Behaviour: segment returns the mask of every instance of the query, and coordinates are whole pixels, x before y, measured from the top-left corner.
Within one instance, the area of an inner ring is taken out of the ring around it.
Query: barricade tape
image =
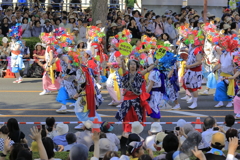
[[[23,61],[29,61],[33,62],[37,60],[35,59],[23,59]],[[6,59],[0,59],[0,61],[9,61]],[[36,59],[39,61],[46,61],[43,59]]]
[[[47,123],[45,122],[18,122],[18,124],[25,124],[32,125],[36,124],[41,125],[39,124],[44,125]],[[72,124],[79,124],[83,122],[80,121],[71,121],[67,122],[56,122],[57,125],[57,123]],[[131,124],[134,122],[109,122],[107,123],[114,124]],[[177,122],[158,122],[162,125],[171,124],[177,124]],[[185,123],[194,124],[203,124],[203,122],[187,122]],[[154,122],[142,122],[142,124],[151,124]],[[0,122],[1,126],[3,124],[7,124],[7,122]],[[225,122],[217,122],[217,124],[225,124]],[[93,122],[96,123],[100,124],[103,122]],[[235,122],[235,124],[240,124],[240,122]]]

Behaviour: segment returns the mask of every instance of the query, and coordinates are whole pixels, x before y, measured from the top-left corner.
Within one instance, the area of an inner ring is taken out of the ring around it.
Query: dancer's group
[[[43,76],[43,92],[39,95],[44,95],[58,90],[58,94],[56,99],[62,106],[56,111],[59,113],[67,113],[67,103],[76,108],[74,110],[79,121],[93,120],[95,117],[101,122],[101,118],[96,112],[103,101],[101,90],[105,84],[112,101],[108,105],[113,106],[117,106],[119,109],[115,116],[118,121],[129,122],[140,121],[145,122],[147,114],[155,121],[160,121],[161,116],[160,110],[165,109],[169,101],[174,102],[173,110],[179,110],[181,107],[178,101],[180,88],[181,85],[186,91],[186,96],[182,98],[187,100],[190,104],[189,109],[194,109],[198,107],[198,90],[201,89],[202,79],[207,78],[207,89],[201,94],[208,94],[209,89],[216,89],[214,96],[214,100],[220,102],[214,107],[223,107],[223,100],[228,102],[227,107],[234,107],[236,118],[240,118],[240,95],[237,82],[240,74],[240,64],[239,37],[236,35],[225,35],[224,32],[217,30],[216,26],[212,23],[206,23],[198,30],[191,29],[188,24],[179,27],[179,39],[176,47],[166,40],[160,43],[153,37],[142,36],[141,40],[138,40],[134,46],[130,44],[132,36],[130,31],[126,29],[109,39],[110,44],[104,46],[103,41],[105,35],[100,28],[93,26],[88,27],[87,33],[88,41],[86,49],[80,50],[74,48],[73,41],[73,36],[63,28],[58,28],[50,33],[42,33],[40,37],[42,42],[46,47],[45,57],[37,57],[45,60],[44,66],[45,72]],[[22,44],[20,38],[21,29],[20,25],[16,25],[10,30],[9,35],[12,39],[11,46],[12,46],[11,69],[15,73],[17,80],[13,83],[18,83],[22,80],[18,72],[22,67],[22,60],[20,50]],[[123,127],[125,132],[131,132],[131,125],[124,123]],[[74,128],[81,128],[81,125]]]

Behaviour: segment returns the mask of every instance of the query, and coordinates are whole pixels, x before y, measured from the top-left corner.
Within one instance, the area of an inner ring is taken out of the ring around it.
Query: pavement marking
[[[31,118],[36,117],[76,117],[76,115],[0,115],[0,117],[33,117]],[[179,115],[181,116],[160,116],[163,118],[177,118],[181,117],[186,118],[194,118],[192,117],[196,118],[196,116],[183,116]],[[116,116],[109,115],[107,116],[100,116],[103,117],[110,117],[112,118]],[[223,118],[226,116],[212,116],[214,117],[219,118]],[[205,116],[198,116],[201,117],[207,117]],[[151,117],[146,117],[149,118]]]
[[[165,112],[172,113],[185,115],[199,117],[207,117],[208,115],[199,114],[190,112],[178,111],[162,111]]]
[[[25,90],[27,91],[21,90],[0,90],[0,92],[7,92],[11,93],[15,92],[19,93],[17,92],[23,92],[32,93],[37,92],[41,93],[43,91],[29,91]],[[109,92],[105,90],[104,90],[103,90],[100,92],[105,94]],[[57,91],[50,91],[53,92],[59,92]]]
[[[58,109],[0,109],[0,110],[5,111],[3,110],[10,111],[8,110],[13,111],[55,111]],[[119,111],[116,109],[99,109],[96,111]],[[67,110],[70,111],[71,113],[71,110]]]

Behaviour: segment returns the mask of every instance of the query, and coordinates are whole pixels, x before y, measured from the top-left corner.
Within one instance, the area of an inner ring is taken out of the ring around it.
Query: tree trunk
[[[204,23],[208,22],[207,21],[207,8],[208,0],[204,0],[204,7],[203,12],[204,10],[203,15]]]
[[[102,22],[102,27],[103,27],[107,26],[104,24],[106,24],[108,9],[108,0],[91,0],[92,4],[92,19],[93,17],[92,25],[96,25],[96,21],[99,20],[103,21]]]

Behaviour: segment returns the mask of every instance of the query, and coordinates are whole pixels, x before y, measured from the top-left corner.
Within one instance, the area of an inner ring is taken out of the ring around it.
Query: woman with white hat
[[[0,46],[0,59],[6,59],[10,54],[10,47],[8,45],[8,41],[7,37],[3,37],[2,42],[2,46]],[[8,61],[1,61],[0,64],[0,77],[2,76],[1,73],[2,73],[1,71],[6,69],[7,67]]]

